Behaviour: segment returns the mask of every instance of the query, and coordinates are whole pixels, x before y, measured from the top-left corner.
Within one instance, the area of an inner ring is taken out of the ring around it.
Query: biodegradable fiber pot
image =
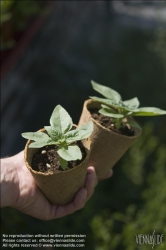
[[[28,141],[25,147],[24,154],[25,162],[27,167],[31,173],[35,180],[38,186],[50,202],[57,205],[64,205],[69,203],[73,200],[75,195],[80,188],[84,187],[87,171],[88,163],[90,152],[90,139],[86,139],[82,141],[82,142],[85,148],[87,154],[85,159],[77,166],[69,170],[63,171],[56,173],[46,173],[38,172],[32,169],[31,164],[33,156],[38,150],[39,149],[33,148],[28,148],[29,144],[33,141],[29,140]],[[45,131],[45,129],[42,129],[38,131]]]
[[[93,121],[94,125],[94,129],[90,137],[91,143],[91,151],[89,159],[89,166],[94,166],[96,170],[96,173],[99,179],[104,177],[107,173],[117,162],[124,154],[134,141],[139,137],[141,133],[141,129],[135,128],[134,127],[135,135],[136,136],[127,136],[116,133],[106,128],[101,125],[96,121],[93,119],[89,111],[89,109],[94,108],[100,109],[101,108],[101,104],[100,103],[90,99],[84,102],[84,104],[83,109],[78,126],[80,126],[90,121]]]

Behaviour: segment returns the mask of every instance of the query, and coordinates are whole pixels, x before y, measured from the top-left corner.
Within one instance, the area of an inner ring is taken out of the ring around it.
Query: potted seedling
[[[104,96],[104,98],[96,97],[92,97],[84,103],[82,114],[80,118],[79,125],[80,126],[92,120],[94,124],[94,130],[91,136],[92,149],[91,154],[89,160],[89,165],[93,165],[96,169],[96,172],[99,178],[104,177],[108,170],[113,167],[135,140],[139,137],[141,133],[141,129],[137,122],[133,118],[133,116],[155,116],[162,115],[166,114],[166,111],[156,108],[149,107],[139,108],[139,101],[137,97],[133,98],[129,100],[123,101],[121,95],[116,91],[108,87],[99,84],[91,80],[92,88]]]
[[[24,153],[25,161],[27,167],[33,176],[37,184],[49,201],[55,204],[61,205],[66,204],[72,201],[77,191],[84,186],[88,164],[88,161],[90,153],[90,140],[88,139],[93,130],[93,123],[89,122],[80,127],[73,124],[72,119],[65,109],[59,105],[55,107],[50,119],[50,126],[46,126],[42,129],[36,132],[21,133],[24,138],[29,139],[26,144]]]

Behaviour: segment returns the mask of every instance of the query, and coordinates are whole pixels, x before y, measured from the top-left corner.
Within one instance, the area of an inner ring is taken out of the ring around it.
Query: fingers
[[[88,167],[87,172],[87,176],[85,184],[85,187],[87,191],[87,200],[89,200],[92,195],[93,195],[95,186],[96,186],[98,182],[98,177],[97,179],[96,173],[94,167]]]
[[[99,180],[104,180],[110,178],[113,174],[113,170],[111,168],[108,173],[102,178]]]
[[[98,179],[94,167],[88,167],[87,171],[87,175],[85,184],[84,188],[81,188],[77,193],[73,201],[69,204],[62,206],[60,206],[52,205],[51,212],[49,218],[50,219],[54,219],[66,216],[67,214],[71,214],[78,210],[83,208],[85,205],[86,201],[87,201],[90,199],[94,192],[94,189],[98,182]],[[112,176],[113,173],[112,168],[106,175],[103,179],[106,179]]]
[[[76,195],[73,202],[74,207],[75,211],[80,209],[83,208],[86,202],[87,196],[87,189],[83,188],[81,188]]]
[[[94,167],[88,167],[87,171],[87,175],[85,185],[85,187],[80,189],[77,193],[75,197],[73,202],[64,206],[57,206],[56,209],[56,213],[54,214],[54,218],[59,218],[64,216],[68,214],[71,214],[78,210],[83,208],[84,207],[87,200],[93,195],[95,186],[96,186],[98,181],[95,171]]]
[[[51,219],[54,219],[66,216],[67,214],[71,214],[80,209],[83,208],[86,202],[87,196],[87,190],[85,188],[81,188],[77,193],[74,199],[74,201],[66,205],[60,206],[54,206],[55,211],[54,212],[53,218]]]

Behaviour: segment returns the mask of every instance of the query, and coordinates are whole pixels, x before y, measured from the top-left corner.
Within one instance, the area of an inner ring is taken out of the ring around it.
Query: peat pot
[[[33,156],[39,149],[34,148],[30,148],[28,147],[31,142],[32,144],[32,140],[28,140],[25,147],[24,154],[25,162],[28,169],[30,171],[36,182],[36,183],[48,200],[52,203],[58,205],[64,205],[69,203],[73,200],[75,195],[80,188],[84,187],[86,177],[87,173],[88,162],[90,153],[90,139],[86,139],[82,141],[82,142],[85,148],[87,154],[84,160],[77,166],[69,170],[61,171],[57,173],[49,172],[51,173],[45,173],[36,171],[32,169],[31,164]],[[45,132],[45,128],[38,131]]]
[[[102,104],[98,102],[90,99],[86,101],[85,100],[82,113],[79,122],[78,126],[80,126],[90,121],[93,121],[94,127],[94,129],[90,137],[91,143],[91,151],[88,165],[90,166],[94,166],[96,170],[96,173],[99,179],[103,178],[108,172],[118,161],[132,144],[140,135],[141,133],[141,129],[137,128],[132,128],[135,132],[135,136],[128,136],[119,134],[108,129],[99,124],[98,122],[93,119],[89,111],[91,108],[95,108],[100,109]]]

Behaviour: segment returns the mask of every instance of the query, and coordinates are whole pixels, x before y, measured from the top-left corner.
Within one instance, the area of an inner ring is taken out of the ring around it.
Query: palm
[[[1,189],[1,207],[5,207],[9,206],[19,210],[24,213],[39,219],[45,220],[49,220],[59,218],[72,213],[79,209],[83,208],[86,202],[92,195],[94,191],[95,185],[97,184],[98,180],[96,176],[94,167],[88,167],[86,179],[84,187],[79,190],[75,196],[74,200],[69,204],[62,206],[55,205],[50,203],[45,197],[36,184],[31,174],[25,165],[24,160],[24,153],[23,151],[18,154],[12,157],[2,159],[1,163],[1,183],[0,181]],[[112,170],[111,169],[105,178],[109,178],[112,174]]]
[[[89,173],[90,178],[87,177],[86,183],[85,185],[86,189],[84,188],[80,189],[75,198],[73,202],[67,205],[63,206],[59,206],[51,204],[45,197],[36,184],[31,174],[25,165],[23,151],[18,154],[12,157],[13,158],[17,168],[17,173],[15,179],[15,183],[17,183],[15,190],[15,194],[16,200],[14,203],[13,207],[17,209],[26,214],[28,214],[39,219],[47,220],[61,217],[74,212],[84,206],[86,200],[86,196],[90,197],[93,193],[94,189],[94,185],[95,175],[94,169],[89,169],[90,175]],[[88,189],[88,194],[86,193]]]

